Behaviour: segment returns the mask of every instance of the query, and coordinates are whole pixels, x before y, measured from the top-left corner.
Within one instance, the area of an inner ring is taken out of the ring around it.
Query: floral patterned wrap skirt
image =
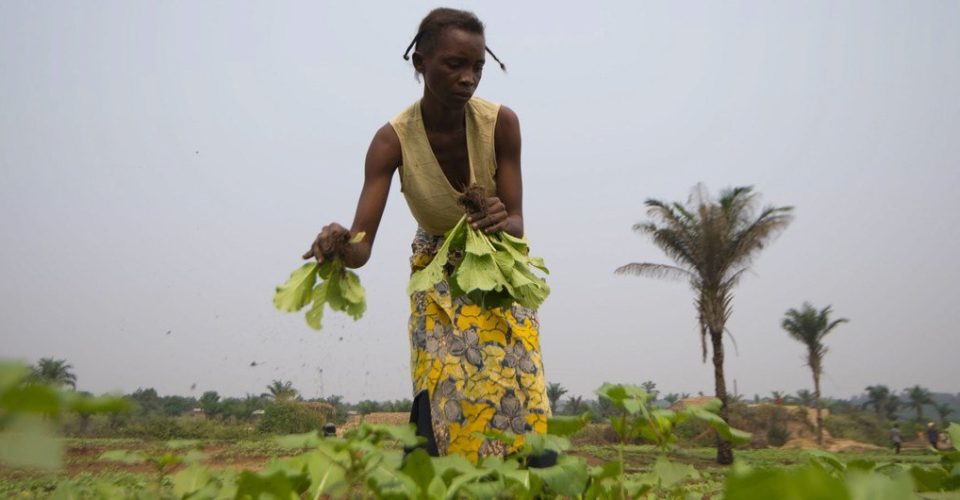
[[[483,457],[493,455],[504,456],[523,445],[520,438],[509,448],[500,441],[483,436],[492,430],[520,435],[532,431],[545,434],[550,408],[546,394],[539,342],[539,323],[536,311],[522,307],[483,309],[463,297],[452,299],[446,281],[429,290],[411,295],[411,314],[409,322],[412,381],[415,395],[428,392],[431,423],[439,455],[460,454],[474,462]],[[444,239],[418,229],[412,248],[412,271],[420,270],[429,263]],[[451,252],[450,261],[455,262],[461,257]]]

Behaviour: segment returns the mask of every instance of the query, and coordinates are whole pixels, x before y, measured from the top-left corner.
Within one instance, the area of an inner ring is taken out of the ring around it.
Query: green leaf
[[[423,438],[416,434],[416,429],[412,424],[404,425],[391,425],[364,423],[361,425],[370,431],[371,433],[397,441],[402,447],[414,447],[422,443]]]
[[[407,288],[407,294],[410,295],[416,292],[427,291],[445,279],[444,268],[448,261],[448,256],[451,243],[455,240],[463,238],[466,226],[466,218],[464,215],[458,222],[446,235],[444,241],[438,249],[432,260],[425,268],[413,273]]]
[[[724,500],[780,499],[784,500],[825,499],[845,500],[851,498],[844,483],[834,477],[821,467],[807,465],[798,469],[784,469],[762,468],[744,471],[733,470],[728,476],[725,485]]]
[[[575,497],[581,494],[586,488],[589,475],[586,464],[582,459],[567,455],[560,455],[557,460],[557,464],[550,467],[529,469],[530,474],[539,478],[555,493],[562,496]]]
[[[915,483],[918,492],[927,492],[940,491],[943,487],[945,481],[948,477],[948,472],[941,467],[924,467],[915,465],[910,468],[909,472]]]
[[[847,475],[847,483],[850,494],[851,500],[897,500],[915,498],[913,484],[909,476],[905,474],[900,474],[893,477],[889,477],[883,474],[852,471]]]
[[[114,396],[85,397],[75,392],[67,392],[63,394],[65,403],[68,408],[81,414],[92,414],[115,413],[129,412],[133,409],[133,405],[131,401],[122,397]]]
[[[317,430],[300,434],[293,434],[275,437],[274,441],[280,446],[287,449],[296,449],[311,448],[317,446],[321,440]]]
[[[311,291],[316,281],[317,273],[317,266],[316,262],[311,262],[303,265],[293,272],[285,283],[277,287],[273,300],[275,307],[281,311],[290,312],[298,311],[308,304],[311,299]]]
[[[8,412],[27,413],[40,413],[50,415],[59,415],[61,408],[61,401],[57,390],[51,386],[36,384],[28,384],[11,388],[0,397],[0,408]]]
[[[418,448],[405,457],[402,472],[408,476],[417,486],[422,494],[426,494],[429,491],[431,484],[436,476],[434,468],[429,456],[424,449]]]
[[[559,436],[569,436],[576,433],[587,425],[591,419],[591,412],[586,412],[578,416],[555,416],[548,419],[548,434]]]
[[[323,282],[312,290],[312,305],[305,316],[308,326],[316,330],[320,330],[322,326],[322,321],[324,309],[326,301],[327,282]]]
[[[950,438],[950,442],[951,442],[955,450],[960,450],[960,424],[953,422],[951,422],[947,429],[947,432]]]
[[[698,473],[691,465],[675,463],[670,461],[663,456],[658,457],[653,469],[654,476],[656,477],[661,488],[669,489],[683,481],[689,478],[697,477]]]
[[[30,369],[22,363],[10,362],[0,362],[0,398],[2,398],[7,392],[21,383],[30,375]]]
[[[173,485],[173,491],[176,496],[182,498],[203,488],[210,481],[211,477],[209,471],[205,468],[197,464],[194,464],[174,474],[171,478]]]
[[[295,489],[294,483],[283,471],[277,471],[270,474],[259,474],[249,471],[242,471],[238,479],[236,498],[248,498],[255,499],[262,498],[289,499],[298,493]]]
[[[742,444],[750,442],[752,437],[750,433],[733,428],[718,415],[715,414],[698,407],[691,407],[683,410],[691,416],[704,421],[714,429],[722,439],[729,441],[734,444]]]
[[[9,414],[5,416],[4,426],[0,432],[0,464],[15,467],[32,467],[48,469],[55,469],[60,467],[63,454],[63,442],[56,434],[56,429],[51,422],[37,415]]]
[[[465,291],[480,290],[487,291],[501,288],[504,285],[505,281],[500,273],[493,256],[489,254],[480,256],[467,253],[463,258],[461,262],[454,271],[458,285]]]
[[[487,236],[479,230],[468,227],[466,230],[465,251],[466,253],[478,256],[493,254],[494,249]]]

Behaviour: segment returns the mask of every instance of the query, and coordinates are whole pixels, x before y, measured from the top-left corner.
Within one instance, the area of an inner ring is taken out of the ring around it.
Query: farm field
[[[3,497],[34,498],[52,498],[58,487],[68,483],[80,489],[93,489],[97,483],[106,483],[149,494],[159,491],[173,496],[173,476],[187,464],[162,464],[161,456],[174,454],[181,456],[192,454],[204,466],[227,474],[244,470],[261,471],[274,459],[297,456],[302,451],[286,448],[273,439],[266,437],[260,440],[222,441],[218,440],[178,441],[169,442],[134,439],[109,439],[69,438],[65,440],[64,468],[56,473],[0,468],[0,493]],[[715,448],[681,448],[668,453],[667,457],[674,463],[691,465],[699,472],[699,478],[687,479],[683,484],[684,490],[701,498],[714,498],[721,492],[728,468],[715,463]],[[788,469],[808,462],[811,456],[809,450],[768,448],[736,450],[737,462],[755,467],[775,466]],[[843,452],[834,454],[843,462],[868,461],[909,465],[935,464],[940,458],[926,449],[905,449],[899,456],[887,451]],[[626,445],[622,449],[627,477],[643,477],[651,472],[660,454],[654,445]],[[617,445],[603,444],[576,444],[568,454],[584,459],[588,465],[596,466],[615,459],[619,453]],[[103,455],[125,451],[129,464],[121,460],[105,460]],[[147,457],[147,461],[134,463],[128,458],[137,455]]]

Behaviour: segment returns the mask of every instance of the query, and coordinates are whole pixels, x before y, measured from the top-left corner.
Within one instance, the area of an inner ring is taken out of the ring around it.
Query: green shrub
[[[325,422],[323,418],[297,402],[289,401],[287,402],[276,402],[267,406],[264,414],[258,425],[258,430],[265,433],[284,434],[303,433],[320,429]]]
[[[861,412],[828,416],[824,421],[824,427],[833,437],[853,440],[886,447],[890,444],[889,429],[873,415]],[[901,431],[905,440],[910,440],[912,436],[910,430],[901,425]]]
[[[785,426],[778,424],[774,424],[768,428],[766,435],[768,446],[781,447],[789,440],[789,432]]]

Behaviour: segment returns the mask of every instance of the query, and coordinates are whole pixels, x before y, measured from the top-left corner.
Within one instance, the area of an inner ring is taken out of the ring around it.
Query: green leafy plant
[[[545,280],[534,273],[533,269],[549,273],[541,258],[530,256],[527,242],[502,231],[491,235],[471,227],[464,215],[448,233],[429,264],[412,274],[407,290],[410,294],[429,290],[447,278],[453,298],[467,296],[472,302],[485,308],[508,307],[514,304],[533,309],[538,308],[549,294],[550,290]],[[470,187],[461,199],[461,203],[469,213],[484,213],[484,194],[481,187],[475,185]],[[463,257],[452,263],[453,267],[448,277],[445,269],[451,262],[451,253]]]
[[[285,283],[276,288],[273,303],[277,309],[286,312],[296,312],[313,303],[305,315],[307,324],[313,329],[321,330],[325,304],[332,310],[344,312],[356,320],[360,318],[366,310],[365,293],[357,275],[345,267],[341,258],[336,256],[325,260],[319,266],[315,261],[305,264],[293,272]],[[359,232],[348,243],[357,243],[363,239],[365,233]],[[339,255],[335,250],[333,255]]]
[[[0,362],[0,465],[49,469],[59,468],[63,458],[63,444],[57,433],[56,423],[67,413],[89,414],[122,412],[131,410],[131,404],[122,398],[85,396],[73,391],[66,391],[57,383],[42,382],[32,376],[29,368],[19,363]]]

